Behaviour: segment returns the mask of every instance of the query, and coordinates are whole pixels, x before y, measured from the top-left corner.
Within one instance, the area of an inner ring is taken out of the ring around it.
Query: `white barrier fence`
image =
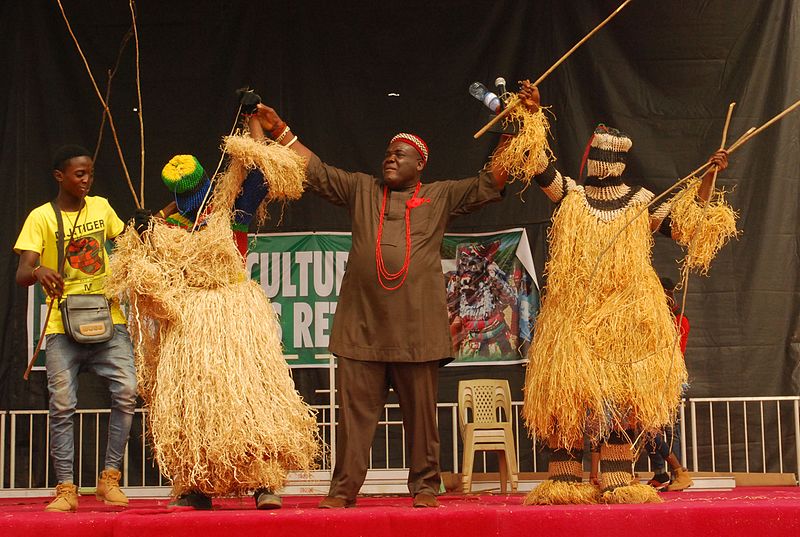
[[[681,407],[681,450],[683,462],[694,471],[767,473],[774,472],[797,474],[800,467],[800,396],[788,397],[752,397],[691,399]],[[0,412],[0,496],[39,494],[55,485],[49,454],[48,414],[46,410],[17,410]],[[155,466],[149,446],[144,411],[138,408],[124,459],[122,485],[133,495],[165,495],[170,485]],[[387,404],[373,444],[370,468],[371,482],[380,484],[383,475],[387,482],[404,483],[406,465],[405,438],[398,404]],[[76,477],[79,486],[92,487],[103,463],[109,411],[80,409],[75,413]],[[335,421],[335,407],[331,405],[316,406],[321,436],[330,447],[318,470],[310,478],[292,474],[288,488],[294,493],[324,493],[334,456],[335,431],[330,424]],[[442,471],[459,472],[462,448],[458,426],[456,403],[439,403],[438,413],[441,436]],[[522,472],[546,470],[546,458],[532,439],[528,438],[519,414],[522,402],[515,402],[513,420],[518,466]],[[494,459],[484,456],[475,471],[493,471]],[[649,469],[649,463],[640,462],[640,468]],[[389,491],[384,488],[373,486],[372,491]]]

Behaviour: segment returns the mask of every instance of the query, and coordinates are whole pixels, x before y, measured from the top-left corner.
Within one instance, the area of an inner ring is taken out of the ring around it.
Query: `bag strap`
[[[64,244],[64,227],[61,212],[57,205],[56,200],[52,200],[50,203],[55,213],[58,226],[57,248],[58,252],[58,266],[59,274],[65,279],[65,272],[66,250]],[[83,205],[81,205],[75,218],[70,235],[68,246],[72,243],[74,233],[78,223],[81,210],[83,209]]]
[[[63,279],[64,273],[64,262],[65,258],[64,239],[64,229],[63,220],[60,209],[58,207],[54,199],[50,202],[55,214],[58,227],[57,245],[58,257],[58,269]]]

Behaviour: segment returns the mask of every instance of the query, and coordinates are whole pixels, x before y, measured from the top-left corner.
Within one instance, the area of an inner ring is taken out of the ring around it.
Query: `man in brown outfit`
[[[408,485],[415,507],[438,507],[436,495],[440,488],[439,441],[436,413],[439,366],[453,356],[440,256],[444,231],[451,217],[476,210],[484,204],[501,199],[508,173],[495,164],[471,178],[421,184],[420,179],[428,159],[428,147],[419,137],[406,133],[397,134],[389,143],[382,164],[382,180],[363,173],[351,173],[327,165],[301,143],[273,109],[260,104],[250,124],[255,136],[263,129],[272,139],[306,157],[307,187],[333,204],[347,207],[352,220],[352,244],[331,333],[329,349],[338,358],[337,391],[339,410],[335,466],[328,496],[321,501],[319,508],[353,507],[369,466],[369,449],[391,385],[397,394],[403,418],[410,467]],[[527,105],[535,110],[539,93],[527,95]],[[504,136],[495,152],[503,150],[506,140]]]

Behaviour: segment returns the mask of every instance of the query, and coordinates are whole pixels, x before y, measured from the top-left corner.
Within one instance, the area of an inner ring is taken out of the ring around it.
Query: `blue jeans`
[[[654,473],[661,473],[665,471],[665,459],[669,456],[670,452],[674,453],[679,462],[681,458],[680,425],[680,421],[677,421],[673,427],[669,427],[664,430],[664,433],[660,433],[651,440],[648,446],[648,455],[650,459],[651,467]]]
[[[78,374],[81,369],[88,370],[109,381],[112,402],[109,423],[105,468],[120,469],[136,405],[136,391],[137,387],[132,345],[125,325],[115,325],[113,338],[106,343],[88,344],[76,343],[63,334],[47,334],[46,339],[46,370],[48,379],[51,452],[58,482],[73,482],[74,443],[73,418],[77,403]]]

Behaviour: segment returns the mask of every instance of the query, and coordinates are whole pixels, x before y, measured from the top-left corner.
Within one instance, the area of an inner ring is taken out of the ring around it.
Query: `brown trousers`
[[[369,463],[369,453],[376,427],[387,399],[389,386],[393,387],[398,396],[405,430],[406,446],[410,468],[408,479],[409,492],[413,495],[423,492],[437,494],[440,486],[439,452],[440,448],[439,434],[436,419],[436,405],[438,393],[438,361],[415,363],[361,361],[338,357],[337,377],[338,424],[336,442],[336,460],[328,495],[349,500],[355,499],[365,479]]]

